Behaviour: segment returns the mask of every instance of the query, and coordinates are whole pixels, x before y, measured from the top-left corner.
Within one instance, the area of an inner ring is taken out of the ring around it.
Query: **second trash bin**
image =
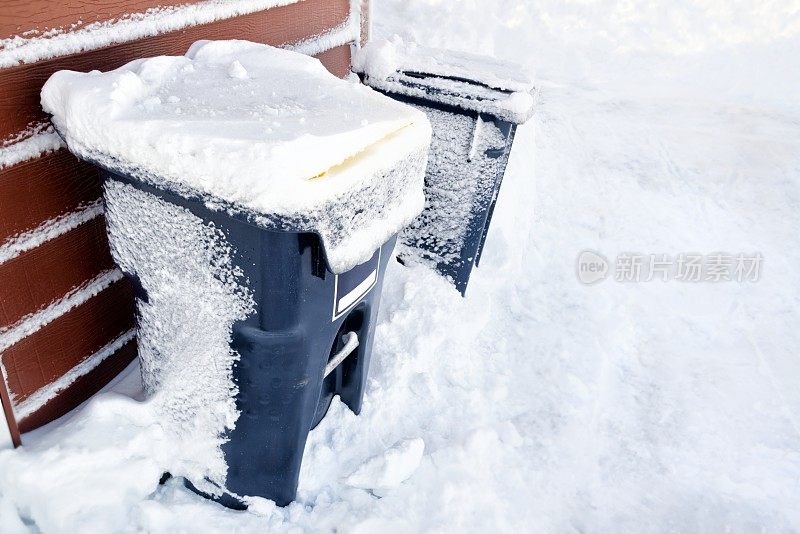
[[[244,41],[198,42],[185,56],[144,59],[107,73],[57,72],[42,89],[42,104],[73,153],[101,167],[112,255],[136,288],[139,351],[144,387],[176,445],[170,472],[186,477],[192,488],[231,507],[245,507],[249,496],[267,497],[282,506],[294,500],[305,442],[310,429],[324,416],[334,394],[358,414],[361,408],[383,278],[398,232],[421,212],[430,125],[423,114],[362,86],[332,77],[315,58]]]
[[[425,112],[432,124],[433,136],[425,184],[426,205],[423,213],[398,236],[402,246],[398,257],[404,262],[413,261],[429,265],[446,277],[464,294],[473,268],[479,263],[517,127],[531,117],[534,103],[532,82],[519,65],[481,56],[416,46],[396,37],[370,42],[359,56],[357,67],[364,77],[364,83],[402,102],[412,105]]]

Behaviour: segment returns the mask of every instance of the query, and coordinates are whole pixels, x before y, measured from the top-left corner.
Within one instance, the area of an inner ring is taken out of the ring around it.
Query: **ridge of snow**
[[[22,253],[32,249],[69,231],[103,214],[103,208],[102,199],[87,204],[81,205],[77,210],[44,222],[32,230],[18,234],[4,242],[0,247],[0,264],[12,259]]]
[[[15,417],[20,420],[34,413],[54,398],[57,394],[94,369],[101,363],[117,351],[136,336],[136,329],[130,329],[79,363],[55,381],[39,389],[31,395],[13,407]]]
[[[90,281],[70,291],[43,309],[25,316],[16,323],[0,330],[0,353],[24,338],[32,334],[72,309],[82,304],[118,280],[122,279],[122,272],[115,268],[103,272]]]
[[[0,142],[0,148],[5,148],[11,145],[22,141],[34,135],[41,133],[54,131],[49,121],[40,121],[31,123],[24,129],[8,136]]]
[[[47,125],[46,127],[30,129],[20,133],[13,139],[0,148],[0,169],[6,168],[14,165],[37,157],[49,152],[57,150],[66,146],[58,134],[53,130],[52,126]],[[21,137],[26,137],[18,141],[15,140]]]
[[[351,10],[351,14],[345,22],[336,27],[315,36],[311,37],[292,45],[283,48],[309,56],[314,56],[326,51],[345,44],[352,43],[357,44],[360,37],[360,29],[358,25],[358,17],[354,16]]]
[[[142,13],[129,14],[115,20],[96,22],[75,31],[50,30],[46,35],[28,38],[21,36],[16,36],[0,40],[0,68],[5,68],[24,63],[30,63],[54,57],[77,53],[181,29],[191,26],[200,25],[294,3],[300,0],[209,0],[204,2],[175,6],[152,8]]]

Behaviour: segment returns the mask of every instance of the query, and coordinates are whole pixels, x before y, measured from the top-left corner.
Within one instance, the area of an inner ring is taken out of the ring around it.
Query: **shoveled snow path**
[[[536,337],[530,355],[543,380],[536,384],[551,401],[530,412],[541,444],[533,455],[537,468],[531,479],[535,524],[545,529],[614,530],[718,530],[727,526],[745,530],[799,525],[791,503],[798,496],[799,452],[796,417],[800,399],[793,385],[800,373],[797,355],[798,275],[790,266],[797,261],[799,124],[796,118],[771,115],[760,110],[698,102],[625,99],[602,91],[554,86],[545,89],[537,128],[536,215],[523,260],[534,274],[521,286],[519,300],[539,319],[524,329]],[[574,257],[584,248],[596,249],[612,259],[617,253],[760,252],[765,256],[764,276],[758,284],[688,284],[655,282],[626,285],[608,280],[590,288],[574,282]]]

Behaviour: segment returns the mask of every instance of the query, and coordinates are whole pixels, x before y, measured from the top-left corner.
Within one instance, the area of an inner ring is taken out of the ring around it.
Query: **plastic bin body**
[[[418,97],[382,91],[393,99],[415,106],[427,114],[433,128],[433,138],[429,154],[429,164],[425,179],[426,207],[422,214],[399,237],[405,249],[399,256],[401,263],[412,254],[417,259],[432,265],[440,273],[452,281],[460,293],[464,296],[473,267],[478,265],[512,146],[517,124],[491,115]],[[491,139],[480,149],[476,149],[476,136],[490,134]],[[468,124],[467,128],[451,129],[447,115],[456,121]],[[475,193],[463,198],[464,185]],[[462,213],[453,217],[453,212],[460,209]],[[466,202],[467,206],[457,206],[462,202]]]
[[[241,355],[233,368],[233,379],[239,390],[235,400],[240,415],[222,448],[228,469],[224,495],[213,498],[228,507],[245,508],[243,502],[234,495],[264,497],[284,506],[295,498],[303,452],[308,433],[324,416],[335,394],[356,414],[360,412],[369,363],[384,272],[397,238],[392,238],[376,251],[370,260],[343,274],[335,275],[327,268],[320,239],[314,233],[266,230],[239,217],[208,209],[202,202],[159,189],[106,169],[102,171],[103,179],[120,181],[184,208],[223,231],[233,250],[232,262],[242,270],[255,299],[255,313],[234,325],[231,346]],[[326,378],[323,373],[330,357],[343,347],[342,335],[355,331],[359,346]],[[147,290],[133,276],[137,298],[147,302]]]

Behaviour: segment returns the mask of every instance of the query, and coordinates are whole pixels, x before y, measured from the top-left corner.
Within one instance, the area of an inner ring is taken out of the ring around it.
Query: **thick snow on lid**
[[[354,61],[355,70],[364,74],[366,84],[383,91],[422,98],[476,111],[489,113],[516,123],[522,123],[532,115],[534,102],[533,93],[535,88],[532,78],[523,66],[518,64],[489,57],[454,51],[424,47],[412,42],[406,42],[399,36],[395,35],[390,38],[370,41],[357,55]]]
[[[402,150],[424,142],[428,123],[421,113],[364,87],[333,76],[315,59],[296,53],[246,41],[207,41],[194,44],[185,56],[164,56],[134,61],[116,70],[104,73],[55,72],[42,89],[42,104],[73,152],[87,159],[149,177],[153,181],[185,187],[261,213],[291,213],[315,207],[321,201],[345,192],[364,176],[330,175],[324,173],[391,135],[403,131],[409,141],[398,149],[381,155],[387,167],[405,155]]]
[[[330,268],[339,273],[370,258],[372,252],[421,212],[424,203],[423,180],[431,134],[429,122],[422,112],[393,100],[365,86],[332,76],[317,60],[298,53],[244,41],[202,41],[194,44],[185,56],[164,56],[137,60],[109,73],[58,71],[43,85],[42,107],[53,116],[54,125],[75,155],[145,182],[181,194],[201,197],[209,207],[245,214],[254,223],[283,230],[316,232],[321,236]]]

